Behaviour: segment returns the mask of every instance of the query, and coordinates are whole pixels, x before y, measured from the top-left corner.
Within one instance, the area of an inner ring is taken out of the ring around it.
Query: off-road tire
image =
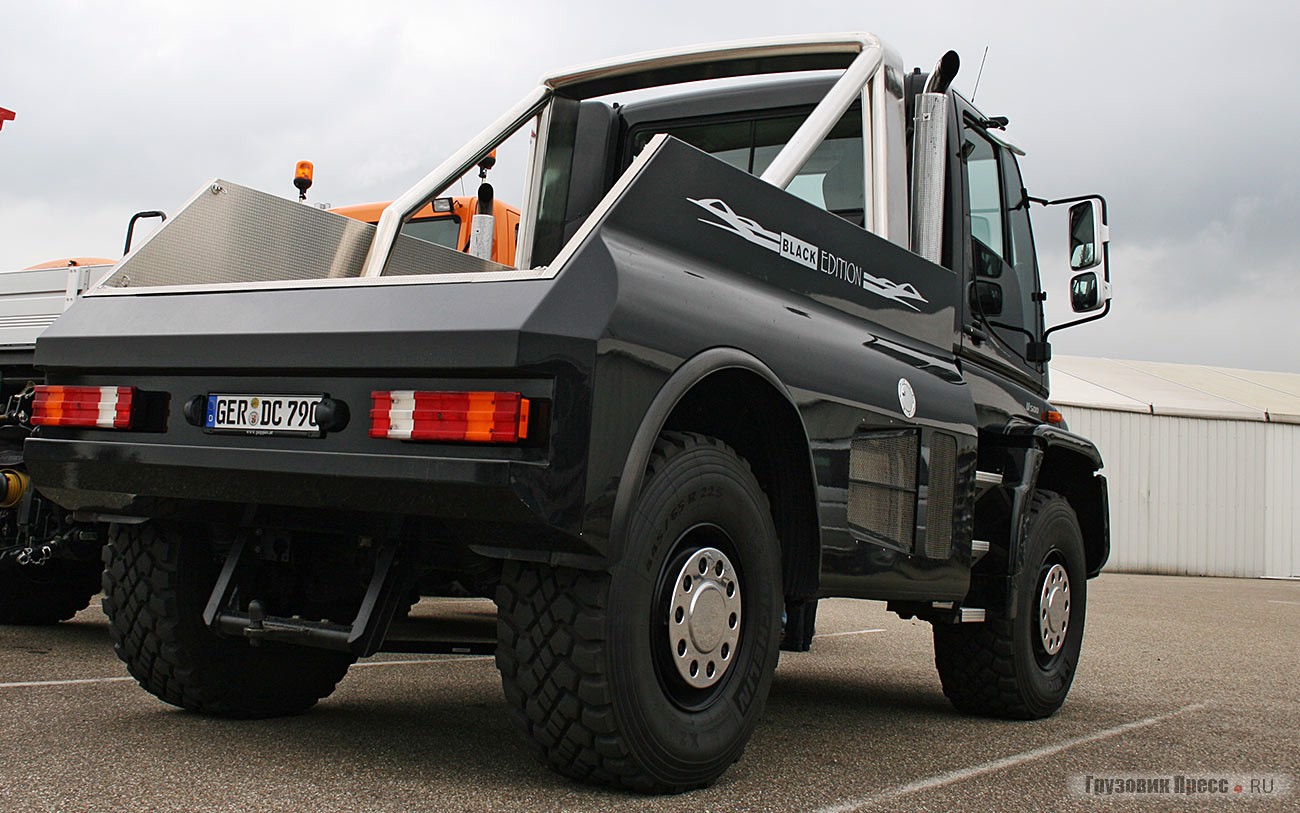
[[[19,565],[9,562],[0,567],[0,625],[47,625],[70,619],[78,612],[88,606],[92,597],[99,592],[102,567],[99,562],[53,559],[41,565]]]
[[[506,565],[498,592],[498,645],[496,659],[506,698],[520,724],[546,759],[563,774],[575,779],[645,792],[678,792],[711,784],[741,755],[763,709],[777,659],[781,603],[779,547],[767,500],[747,464],[722,442],[696,434],[666,433],[657,442],[619,562],[604,573],[515,561]],[[711,550],[722,550],[735,573],[741,611],[733,657],[711,687],[690,687],[673,661],[671,618],[678,573]]]
[[[181,527],[152,523],[112,526],[104,555],[103,604],[115,650],[142,687],[167,703],[195,712],[233,718],[258,718],[301,713],[332,692],[355,658],[351,654],[270,644],[254,647],[244,640],[216,636],[201,618],[220,566],[204,536]]]
[[[1082,642],[1086,605],[1086,584],[1083,542],[1076,514],[1064,498],[1049,491],[1038,491],[1033,497],[1024,544],[1024,554],[1016,588],[1017,615],[1013,620],[992,612],[983,623],[934,623],[935,658],[944,693],[958,710],[972,714],[1013,719],[1039,719],[1055,713],[1063,703],[1073,681]],[[1063,565],[1069,578],[1070,599],[1065,639],[1059,651],[1049,657],[1039,640],[1039,609],[1042,581],[1051,563]]]

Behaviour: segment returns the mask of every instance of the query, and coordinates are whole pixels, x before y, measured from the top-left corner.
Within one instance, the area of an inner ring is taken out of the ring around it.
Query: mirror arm
[[[1099,195],[1085,195],[1055,199],[1048,199],[1031,196],[1026,197],[1030,202],[1039,204],[1045,206],[1052,206],[1069,203],[1073,203],[1094,200],[1100,200],[1102,205],[1103,218],[1107,215],[1105,198]]]
[[[1111,300],[1107,300],[1103,308],[1100,312],[1084,318],[1054,326],[1046,330],[1043,335],[1043,340],[1047,341],[1049,336],[1054,332],[1060,329],[1067,328],[1098,320],[1106,316],[1109,312],[1111,305]]]

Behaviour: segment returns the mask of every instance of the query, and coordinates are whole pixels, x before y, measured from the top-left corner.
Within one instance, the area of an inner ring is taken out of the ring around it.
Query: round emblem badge
[[[900,407],[904,416],[910,419],[915,416],[917,406],[916,397],[910,382],[907,379],[903,378],[898,381],[898,396]]]

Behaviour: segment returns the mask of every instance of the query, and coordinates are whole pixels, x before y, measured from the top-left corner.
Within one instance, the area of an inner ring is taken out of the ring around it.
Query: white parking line
[[[96,678],[57,680],[0,683],[0,689],[48,687],[123,682],[135,682],[133,677],[100,677]]]
[[[1300,602],[1289,601],[1281,600],[1269,600],[1269,603],[1282,604],[1296,606],[1300,606]]]
[[[885,632],[885,629],[876,629],[868,629],[828,633],[818,633],[814,635],[814,639],[842,636],[856,635]]]
[[[1198,703],[1187,706],[1172,712],[1135,721],[1051,745],[1045,746],[964,769],[934,776],[912,782],[906,785],[861,798],[820,808],[815,813],[849,813],[922,791],[945,786],[1047,757],[1078,746],[1104,740],[1133,731],[1149,727],[1187,713],[1205,708],[1207,704]]]
[[[104,677],[77,679],[37,681],[27,681],[0,683],[0,689],[56,687],[121,682],[135,682],[134,678],[126,676],[120,677]],[[423,664],[435,664],[474,661],[491,660],[493,656],[487,655],[433,659],[415,659],[372,661],[353,664],[353,668]]]

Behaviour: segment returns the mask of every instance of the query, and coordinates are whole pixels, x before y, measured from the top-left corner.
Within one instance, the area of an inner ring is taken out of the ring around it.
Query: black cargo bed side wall
[[[598,345],[583,538],[618,558],[622,523],[635,499],[652,439],[665,427],[722,433],[730,422],[713,416],[688,418],[727,404],[727,397],[693,390],[702,381],[713,389],[724,371],[733,383],[731,414],[743,413],[747,399],[764,399],[786,418],[740,423],[755,432],[778,432],[761,446],[783,450],[755,467],[789,476],[764,482],[786,544],[792,588],[806,593],[814,580],[842,595],[962,596],[967,588],[969,529],[947,561],[895,554],[881,567],[864,566],[875,548],[834,527],[827,539],[828,504],[807,507],[818,482],[811,472],[809,440],[846,446],[859,431],[915,426],[942,431],[956,440],[962,460],[969,460],[975,449],[973,401],[951,355],[959,291],[952,272],[680,142],[666,138],[611,208],[607,209],[561,271],[557,294],[569,275],[616,297],[608,326]],[[720,350],[738,355],[701,365],[698,378],[670,391],[666,382],[690,360]],[[791,235],[818,253],[801,261],[784,253],[760,232]],[[897,386],[905,377],[915,390],[919,410],[912,421],[902,416]],[[733,436],[733,445],[745,446],[745,437]],[[759,235],[740,224],[757,223]]]

